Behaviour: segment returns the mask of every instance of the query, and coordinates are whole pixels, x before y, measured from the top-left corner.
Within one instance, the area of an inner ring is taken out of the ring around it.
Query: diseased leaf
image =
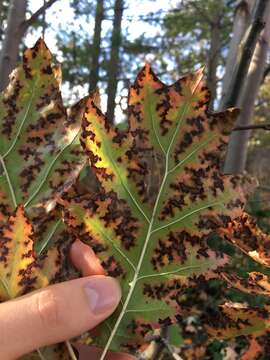
[[[236,288],[244,292],[256,295],[261,295],[270,296],[270,282],[268,276],[259,272],[250,272],[252,273],[248,273],[248,277],[247,279],[241,278],[235,274],[233,273],[229,274],[227,273],[223,273],[221,274],[222,278],[228,282],[231,286]]]
[[[88,241],[101,258],[104,266],[110,275],[118,277],[121,282],[123,291],[123,301],[116,312],[103,326],[96,342],[105,348],[102,359],[109,348],[113,350],[125,349],[134,352],[139,351],[146,334],[164,325],[170,325],[181,310],[178,299],[186,287],[193,286],[201,279],[208,279],[218,276],[219,271],[228,261],[228,257],[209,248],[206,240],[209,233],[226,225],[241,214],[245,196],[239,184],[241,178],[221,175],[223,154],[227,143],[227,137],[238,111],[233,109],[217,114],[208,114],[209,93],[202,80],[202,70],[187,76],[169,87],[160,82],[147,64],[139,74],[129,93],[129,131],[120,131],[109,123],[93,100],[88,101],[81,137],[82,145],[91,162],[91,166],[99,184],[99,190],[93,194],[84,194],[74,189],[63,196],[62,203],[65,207],[67,223],[80,238]]]
[[[255,359],[253,360],[257,359],[257,356],[262,354],[263,349],[261,345],[260,344],[257,339],[253,338],[250,341],[249,347],[245,353],[241,355],[241,360],[246,360]]]
[[[24,204],[25,207],[34,206],[54,197],[74,181],[84,163],[84,159],[80,152],[80,148],[78,140],[78,124],[82,115],[85,102],[84,98],[68,115],[63,105],[59,85],[59,68],[53,66],[52,57],[43,40],[39,40],[33,48],[25,51],[23,58],[23,64],[13,71],[10,84],[0,97],[0,164],[1,174],[0,183],[1,205],[1,218],[6,219],[10,212],[10,206],[14,210],[18,204]]]
[[[259,336],[263,334],[267,331],[269,331],[270,326],[269,313],[269,306],[265,306],[265,307],[261,309],[255,308],[255,309],[244,304],[236,303],[225,303],[221,308],[222,310],[215,319],[213,316],[209,318],[209,325],[205,327],[207,327],[208,332],[217,338],[230,338],[239,336],[252,334],[256,336]]]
[[[61,69],[52,64],[52,55],[41,38],[33,48],[25,51],[23,59],[23,64],[13,71],[10,84],[0,97],[0,172],[0,225],[4,224],[19,204],[24,204],[35,233],[35,249],[38,254],[54,242],[61,253],[65,252],[63,245],[63,238],[66,242],[65,248],[71,240],[61,219],[61,214],[54,209],[57,197],[73,183],[85,163],[85,159],[80,148],[79,137],[81,119],[83,115],[87,98],[83,99],[66,111],[63,105],[60,90]],[[63,253],[61,259],[62,263],[64,259]],[[42,256],[46,256],[45,252]]]
[[[270,247],[270,236],[266,234],[261,230],[260,230],[256,224],[256,221],[252,217],[245,213],[244,212],[242,216],[231,223],[229,223],[227,227],[220,230],[220,234],[224,236],[225,239],[229,241],[236,246],[243,252],[249,256],[254,260],[259,263],[266,266],[266,267],[270,267],[270,255],[269,251]]]
[[[260,356],[268,352],[269,342],[269,305],[262,308],[258,308],[250,307],[244,304],[225,303],[222,307],[222,311],[217,318],[213,317],[206,318],[205,322],[211,322],[211,327],[206,327],[211,335],[220,338],[231,338],[243,335],[248,336],[249,346],[246,352],[242,355],[241,360],[254,359],[260,359]],[[228,224],[227,228],[219,229],[220,234],[247,255],[255,261],[269,269],[269,235],[262,232],[258,227],[254,219],[244,212],[243,215],[232,222]],[[240,278],[236,273],[221,272],[220,274],[227,283],[231,286],[243,292],[255,295],[255,296],[262,295],[268,297],[270,296],[270,284],[269,277],[265,274],[255,271],[248,274],[248,278]]]
[[[80,125],[87,98],[83,99],[66,111],[63,105],[60,89],[61,68],[53,65],[51,54],[41,38],[33,48],[25,51],[22,65],[13,71],[9,86],[0,96],[0,284],[0,302],[8,300],[47,285],[74,277],[75,273],[72,267],[68,262],[68,251],[69,245],[74,239],[62,221],[61,214],[56,207],[56,197],[72,185],[85,163],[79,140]],[[68,358],[67,352],[55,347],[43,349],[51,360]]]
[[[56,261],[57,253],[56,249],[48,252],[45,257],[41,259],[37,259],[33,249],[34,242],[33,239],[33,230],[31,225],[25,214],[22,206],[19,206],[14,215],[10,217],[6,225],[1,229],[0,244],[0,302],[15,298],[35,289],[46,286],[57,271]]]
[[[269,236],[258,229],[253,219],[243,212],[246,190],[241,177],[222,175],[223,159],[230,131],[239,110],[230,109],[222,113],[212,114],[208,112],[209,93],[202,80],[202,70],[186,76],[170,86],[163,85],[147,64],[139,74],[129,93],[128,127],[120,130],[110,124],[100,110],[98,93],[83,99],[68,110],[64,108],[59,87],[61,79],[60,69],[52,64],[52,57],[43,40],[39,40],[33,48],[26,50],[22,65],[13,72],[10,85],[0,97],[0,303],[52,283],[74,278],[77,274],[68,262],[68,246],[77,237],[89,243],[99,255],[108,274],[119,278],[123,291],[123,299],[115,314],[103,324],[95,343],[104,348],[102,360],[109,349],[130,351],[138,354],[146,349],[152,337],[147,335],[160,333],[160,328],[170,326],[168,333],[174,345],[182,347],[181,352],[185,358],[205,358],[207,335],[201,343],[194,341],[198,331],[192,332],[194,326],[186,321],[187,315],[196,312],[206,323],[207,330],[213,337],[225,339],[242,335],[249,336],[250,344],[248,351],[241,357],[258,356],[268,344],[266,339],[269,334],[269,305],[259,309],[236,303],[224,303],[219,313],[210,311],[205,314],[189,304],[185,294],[191,287],[196,288],[214,278],[223,279],[231,286],[250,294],[270,296],[270,284],[268,276],[259,272],[251,272],[245,280],[233,273],[226,272],[229,256],[210,248],[207,241],[209,234],[215,233],[224,237],[260,264],[269,267]],[[67,359],[68,355],[63,345],[42,349],[23,358],[33,359],[43,356],[51,360]],[[79,142],[79,123],[83,116],[81,143],[90,163],[75,182],[85,163]],[[63,209],[67,227],[62,221]]]

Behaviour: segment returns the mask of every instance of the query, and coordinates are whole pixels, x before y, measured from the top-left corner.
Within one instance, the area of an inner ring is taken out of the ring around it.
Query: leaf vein
[[[135,205],[147,221],[149,224],[150,222],[150,221],[148,217],[144,212],[136,200],[133,196],[129,189],[124,182],[118,170],[114,160],[115,159],[111,158],[110,153],[111,152],[107,151],[107,147],[106,149],[106,153],[107,152],[109,158],[114,168],[114,169],[118,176],[121,182],[121,183],[129,195],[131,199]],[[105,144],[105,148],[106,146]]]
[[[115,244],[113,240],[102,230],[102,228],[95,224],[91,224],[91,227],[96,229],[96,230],[102,234],[102,236],[106,238],[122,257],[127,261],[134,271],[136,271],[136,268],[132,261],[127,257],[125,253],[123,253],[121,249],[116,245]]]
[[[15,146],[19,138],[23,127],[27,119],[30,109],[32,105],[35,93],[36,83],[37,85],[37,78],[34,82],[33,89],[32,88],[30,99],[26,110],[22,121],[17,132],[15,137],[11,145],[4,155],[3,156],[2,155],[3,159],[8,156]]]
[[[27,201],[24,205],[24,207],[28,207],[29,205],[34,199],[38,194],[42,187],[45,183],[46,182],[51,171],[53,167],[56,162],[66,149],[72,145],[76,139],[79,133],[79,130],[78,132],[74,137],[70,143],[63,147],[59,153],[58,153],[52,161],[47,168],[45,175],[40,183],[32,195]]]
[[[7,181],[11,196],[14,207],[15,209],[17,206],[17,202],[15,192],[7,169],[3,158],[4,157],[0,156],[0,162],[3,168],[5,176],[6,176]]]
[[[177,219],[169,223],[159,227],[155,229],[151,232],[152,234],[166,228],[171,226],[179,222],[196,213],[208,208],[221,205],[224,203],[220,202],[214,202],[216,203],[209,204],[194,210],[186,214],[180,218]]]

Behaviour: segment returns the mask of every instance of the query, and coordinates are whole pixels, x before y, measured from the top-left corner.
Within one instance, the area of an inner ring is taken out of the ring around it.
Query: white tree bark
[[[232,33],[232,38],[230,44],[226,65],[225,70],[225,74],[223,79],[222,90],[222,94],[220,104],[220,109],[224,109],[224,101],[227,94],[237,61],[239,50],[239,48],[247,29],[250,24],[252,12],[255,4],[255,0],[240,0],[236,9],[233,28]]]
[[[270,43],[269,44],[270,36],[270,4],[269,2],[265,16],[266,26],[256,46],[252,59],[247,78],[238,103],[237,106],[241,107],[241,112],[237,122],[236,126],[247,126],[251,124],[254,113],[254,109],[255,103],[263,77]],[[232,133],[228,150],[224,172],[231,174],[241,173],[245,170],[247,157],[248,143],[250,132],[249,130],[243,130],[239,131],[236,131]]]
[[[9,81],[9,75],[15,67],[18,60],[19,54],[19,47],[23,37],[30,26],[37,20],[40,15],[44,14],[46,10],[54,4],[58,0],[49,0],[44,3],[30,18],[26,20],[27,0],[11,0],[9,7],[7,28],[5,34],[3,44],[0,55],[0,91],[2,91],[7,85]]]
[[[213,22],[211,25],[211,33],[210,46],[208,64],[207,85],[210,91],[211,95],[211,101],[210,106],[211,111],[214,107],[214,103],[216,99],[217,90],[217,74],[218,62],[220,54],[221,31],[220,17],[221,13],[217,13],[213,20]]]
[[[27,4],[27,0],[11,0],[10,5],[8,16],[8,22],[4,40],[0,57],[0,90],[4,89],[8,83],[10,73],[16,65],[18,58],[18,51],[20,43],[22,38],[20,26],[25,20]]]

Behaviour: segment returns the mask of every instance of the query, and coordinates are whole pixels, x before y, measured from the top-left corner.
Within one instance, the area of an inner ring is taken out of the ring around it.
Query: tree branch
[[[235,127],[232,131],[236,131],[251,130],[261,129],[265,130],[270,131],[270,123],[266,123],[262,124],[256,124],[244,126],[239,126]]]
[[[269,75],[270,71],[270,65],[269,63],[265,69],[263,76],[263,81],[261,82],[264,82],[265,78]]]
[[[24,32],[37,20],[40,15],[44,14],[45,11],[54,4],[57,0],[50,0],[46,2],[45,1],[44,5],[39,8],[29,19],[24,21],[21,26],[22,26]]]
[[[207,12],[202,9],[202,8],[197,5],[195,1],[191,1],[193,2],[189,2],[188,5],[193,6],[193,7],[203,18],[208,24],[213,25],[213,20],[209,17]]]
[[[255,15],[252,24],[249,29],[244,43],[243,48],[240,59],[239,64],[235,72],[230,88],[224,101],[224,108],[232,107],[236,105],[240,95],[250,64],[254,51],[257,42],[260,34],[265,25],[263,18],[268,0],[259,0],[255,13]]]

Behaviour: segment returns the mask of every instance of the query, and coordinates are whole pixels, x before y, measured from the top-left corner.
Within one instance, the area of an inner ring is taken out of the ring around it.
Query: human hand
[[[121,297],[121,290],[116,280],[104,275],[104,271],[98,259],[90,248],[78,240],[71,247],[70,255],[72,261],[85,277],[49,286],[18,298],[0,304],[0,347],[2,360],[13,360],[40,347],[64,341],[77,336],[95,327],[112,313],[116,309]],[[82,347],[78,349],[82,352],[80,359],[99,359],[99,350],[95,348]],[[107,360],[132,360],[131,356],[118,354],[110,354]]]

